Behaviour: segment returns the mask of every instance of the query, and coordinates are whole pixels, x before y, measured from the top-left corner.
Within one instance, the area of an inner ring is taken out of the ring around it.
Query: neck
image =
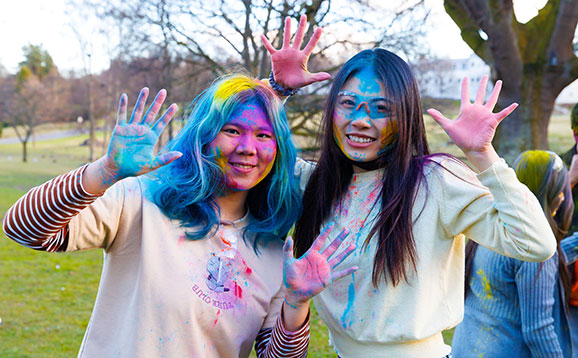
[[[246,199],[248,195],[248,191],[227,191],[226,194],[217,198],[217,202],[219,206],[221,213],[221,220],[235,221],[240,219],[244,217],[247,211],[245,205]]]

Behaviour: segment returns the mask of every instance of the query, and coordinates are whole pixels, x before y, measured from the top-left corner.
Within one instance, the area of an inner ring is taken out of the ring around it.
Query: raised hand
[[[285,21],[283,44],[281,50],[276,50],[267,39],[265,35],[261,35],[262,42],[270,54],[272,62],[272,69],[275,81],[284,88],[289,89],[297,89],[308,85],[312,83],[329,79],[331,76],[327,73],[323,72],[317,73],[310,73],[307,69],[308,60],[320,37],[322,32],[322,28],[317,28],[310,40],[302,51],[300,48],[302,44],[307,24],[307,17],[303,14],[300,19],[294,42],[291,46],[291,20],[288,16]]]
[[[326,226],[310,248],[301,258],[297,259],[293,258],[293,241],[289,236],[284,246],[284,283],[286,290],[286,303],[294,307],[307,301],[321,292],[331,283],[355,271],[359,268],[355,266],[338,271],[333,269],[352,253],[355,248],[355,244],[351,244],[340,253],[332,258],[332,256],[340,246],[349,233],[348,229],[343,230],[331,244],[324,250],[320,252],[334,224],[331,224]]]
[[[497,156],[491,142],[495,134],[496,129],[499,123],[513,111],[518,106],[517,102],[512,104],[503,110],[497,113],[492,112],[494,107],[497,102],[503,81],[497,81],[491,94],[487,102],[484,105],[484,101],[488,77],[484,76],[481,81],[478,90],[474,103],[470,103],[468,79],[464,78],[462,82],[461,103],[460,111],[456,120],[451,120],[435,109],[428,109],[427,111],[442,127],[454,142],[466,155],[478,170],[485,170],[488,166],[489,162],[493,161]]]
[[[164,89],[158,92],[153,102],[144,115],[143,114],[148,94],[148,88],[143,88],[139,95],[131,116],[127,122],[127,97],[124,93],[120,99],[116,125],[113,131],[106,156],[104,158],[105,169],[113,182],[131,176],[137,176],[150,172],[179,158],[183,154],[175,151],[159,155],[154,155],[154,147],[160,135],[177,110],[177,105],[173,103],[157,121],[155,119],[167,95]]]

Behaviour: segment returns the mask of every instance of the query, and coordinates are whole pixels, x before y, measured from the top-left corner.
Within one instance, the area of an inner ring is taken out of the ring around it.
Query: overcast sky
[[[0,9],[0,64],[10,72],[15,72],[19,62],[23,60],[22,53],[22,47],[28,44],[41,44],[50,54],[61,71],[66,71],[72,69],[80,70],[84,67],[79,42],[70,25],[76,21],[67,17],[65,1],[61,0],[48,1],[44,0],[20,0],[18,1],[4,1]],[[426,0],[427,5],[433,8],[431,20],[432,31],[428,34],[435,54],[441,57],[458,58],[465,58],[471,55],[471,51],[466,44],[461,41],[458,28],[444,11],[443,6],[443,0]],[[537,10],[545,5],[547,0],[514,0],[515,11],[519,21],[526,22],[537,14]],[[94,72],[107,68],[108,58],[105,52],[99,49],[105,47],[96,45],[92,51],[92,68]],[[78,30],[84,33],[90,32],[89,26],[84,26]],[[106,40],[95,35],[96,42]],[[446,46],[450,43],[459,45]]]

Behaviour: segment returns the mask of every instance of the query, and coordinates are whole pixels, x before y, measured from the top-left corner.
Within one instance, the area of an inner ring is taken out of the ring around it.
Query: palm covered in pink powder
[[[303,50],[300,49],[304,37],[307,24],[307,17],[303,14],[300,19],[294,42],[291,46],[291,21],[288,16],[285,20],[285,25],[283,43],[281,50],[276,50],[263,34],[261,37],[262,41],[271,56],[272,64],[272,69],[275,81],[284,88],[291,89],[295,89],[303,87],[315,82],[326,80],[330,78],[329,74],[324,72],[316,73],[310,73],[307,69],[307,63],[321,35],[321,28],[317,28],[309,41]]]
[[[434,109],[429,109],[428,112],[443,128],[458,147],[466,154],[473,151],[478,152],[483,152],[489,150],[493,138],[498,124],[516,108],[517,104],[512,104],[498,113],[493,113],[492,111],[497,102],[503,81],[497,81],[491,94],[485,105],[484,102],[488,77],[484,76],[481,81],[478,90],[474,103],[470,103],[468,78],[464,78],[462,82],[461,104],[458,116],[455,120],[450,120],[438,111]]]
[[[284,247],[284,282],[286,290],[286,299],[289,304],[293,306],[305,302],[318,294],[326,288],[331,283],[357,270],[357,266],[351,267],[337,271],[335,269],[342,261],[352,253],[355,248],[355,244],[351,244],[340,253],[332,257],[349,233],[348,229],[343,230],[325,250],[321,250],[334,224],[331,224],[326,226],[310,248],[301,258],[297,259],[293,257],[293,242],[291,237],[288,237]]]

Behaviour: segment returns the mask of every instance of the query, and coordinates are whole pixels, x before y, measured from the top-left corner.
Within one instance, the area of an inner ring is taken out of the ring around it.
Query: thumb
[[[309,73],[306,79],[305,80],[305,84],[303,85],[308,85],[317,82],[319,82],[327,80],[331,78],[331,74],[324,72],[320,72],[318,73]]]
[[[512,104],[496,114],[495,115],[497,119],[498,123],[500,122],[515,110],[518,106],[518,104],[516,103],[514,103]]]
[[[428,108],[427,113],[431,115],[434,120],[447,132],[446,127],[447,129],[447,127],[451,121],[447,118],[440,112],[437,110],[433,109],[429,109]]]
[[[183,155],[181,152],[176,151],[173,151],[166,153],[159,156],[154,159],[151,167],[151,171],[157,169],[161,167],[169,164]]]
[[[288,236],[283,247],[283,254],[284,262],[289,262],[294,259],[293,250],[293,241],[291,236]]]

